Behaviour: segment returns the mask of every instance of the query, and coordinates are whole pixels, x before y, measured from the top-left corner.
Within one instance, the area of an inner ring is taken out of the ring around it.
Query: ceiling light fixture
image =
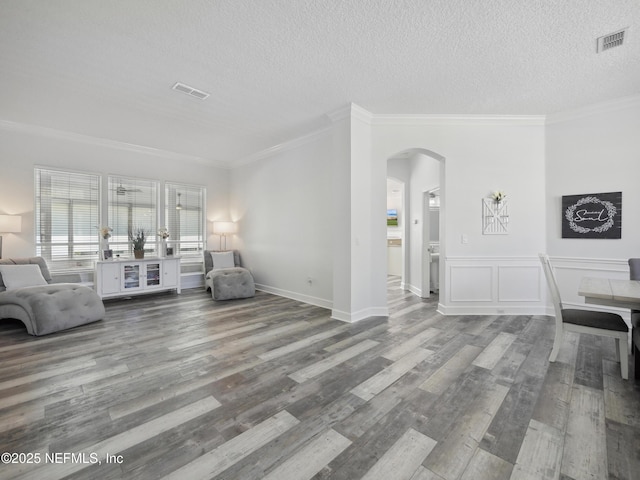
[[[179,82],[173,85],[172,89],[194,97],[203,100],[209,97],[211,95],[203,91]]]
[[[183,208],[183,207],[180,201],[181,193],[177,193],[178,200],[175,208],[177,209],[175,210],[182,210]]]

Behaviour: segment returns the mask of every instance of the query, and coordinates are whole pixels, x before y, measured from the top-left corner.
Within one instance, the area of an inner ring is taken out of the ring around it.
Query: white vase
[[[99,258],[103,260],[105,260],[105,258],[104,254],[105,250],[109,250],[109,244],[108,237],[106,240],[105,238],[101,238],[100,243],[100,247]]]

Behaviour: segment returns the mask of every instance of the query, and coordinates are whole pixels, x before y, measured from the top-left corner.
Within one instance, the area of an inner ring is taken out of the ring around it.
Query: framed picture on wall
[[[562,238],[617,239],[621,239],[622,205],[622,192],[610,192],[590,194],[562,196]]]
[[[398,226],[398,214],[397,209],[387,209],[387,226]]]

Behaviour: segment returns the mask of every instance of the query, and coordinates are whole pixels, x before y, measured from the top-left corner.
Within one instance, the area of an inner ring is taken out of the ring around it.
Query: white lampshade
[[[0,215],[0,233],[21,233],[21,216],[17,215]]]
[[[213,233],[216,235],[221,235],[232,234],[237,232],[237,225],[235,222],[215,221],[213,223]]]

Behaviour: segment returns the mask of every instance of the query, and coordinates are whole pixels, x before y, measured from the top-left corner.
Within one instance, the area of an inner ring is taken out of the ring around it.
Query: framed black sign
[[[604,193],[562,196],[562,238],[587,238],[610,239],[621,239],[622,201],[622,192],[613,192],[611,193]]]

